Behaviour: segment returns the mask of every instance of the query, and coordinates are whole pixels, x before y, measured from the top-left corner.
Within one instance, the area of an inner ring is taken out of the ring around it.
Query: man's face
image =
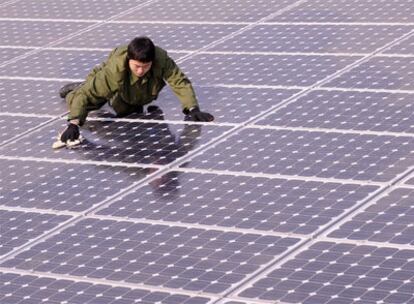
[[[141,77],[145,75],[151,68],[152,64],[152,62],[146,62],[146,63],[136,60],[129,59],[129,66],[133,74],[137,76],[137,77]]]

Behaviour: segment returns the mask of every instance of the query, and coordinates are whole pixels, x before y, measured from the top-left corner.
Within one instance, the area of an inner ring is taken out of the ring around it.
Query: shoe
[[[60,88],[59,93],[59,95],[61,98],[65,98],[67,94],[76,89],[85,83],[83,82],[73,82],[75,83],[71,83],[67,84]]]

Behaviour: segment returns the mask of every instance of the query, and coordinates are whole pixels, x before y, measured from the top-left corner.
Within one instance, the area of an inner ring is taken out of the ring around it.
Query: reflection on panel
[[[404,132],[414,133],[414,106],[411,94],[403,94],[359,92],[327,91],[315,90],[300,98],[294,102],[280,109],[265,118],[260,120],[255,124],[276,126],[295,127],[328,128],[358,130],[381,131]]]
[[[104,278],[108,280],[136,283],[195,291],[201,291],[213,293],[221,293],[274,259],[296,243],[299,239],[267,236],[191,228],[112,221],[108,220],[86,219],[68,228],[1,264],[0,266],[93,278]]]
[[[97,214],[134,218],[143,218],[151,220],[177,221],[187,223],[193,223],[231,227],[309,234],[315,231],[365,198],[378,187],[372,186],[364,186],[345,184],[279,179],[272,179],[222,175],[187,173],[173,171],[136,190],[102,210]]]
[[[380,242],[387,242],[401,244],[414,244],[414,189],[401,188],[397,188],[363,210],[355,215],[340,227],[329,235],[330,237],[344,238],[356,240],[366,240]]]
[[[62,130],[66,127],[60,122],[56,123],[31,134],[10,145],[5,149],[0,150],[1,155],[44,157],[59,159],[76,159],[113,162],[138,163],[164,165],[172,162],[220,135],[230,128],[222,127],[184,124],[180,125],[169,125],[165,123],[98,121],[89,120],[81,130],[81,134],[85,138],[82,144],[73,149],[63,148],[55,151],[51,147],[52,143],[56,140],[57,132]]]
[[[321,80],[340,69],[356,61],[359,57],[327,56],[302,56],[296,55],[292,56],[260,55],[225,55],[201,54],[196,56],[191,60],[186,61],[181,65],[183,69],[195,83],[205,85],[224,84],[229,85],[233,84],[250,85],[297,86],[309,86]]]
[[[80,212],[88,209],[96,205],[120,191],[128,187],[137,182],[148,174],[155,171],[155,169],[128,168],[112,166],[100,166],[80,164],[70,164],[46,162],[0,160],[0,205],[7,206],[32,208],[45,209],[75,211]]]
[[[403,137],[345,134],[338,133],[256,129],[245,129],[209,149],[200,153],[191,160],[190,165],[195,168],[240,171],[265,173],[325,177],[348,179],[380,181],[389,181],[405,171],[414,162],[414,139],[410,137]]]
[[[319,242],[299,254],[271,272],[240,293],[240,296],[251,299],[259,299],[271,301],[278,300],[289,303],[347,303],[364,304],[385,303],[389,304],[402,303],[414,303],[414,297],[412,291],[412,277],[414,250],[401,250],[394,248],[367,246],[324,242]]]
[[[25,275],[0,272],[0,302],[5,304],[14,303],[20,303],[24,304],[35,303],[62,304],[60,303],[91,303],[131,304],[135,303],[148,304],[158,303],[161,304],[206,304],[211,299],[201,296],[192,296],[170,293],[162,291],[152,291],[141,289],[133,289],[125,287],[119,287],[83,281],[75,281],[67,279],[57,279],[45,277],[41,277],[30,274]]]
[[[31,212],[9,211],[4,209],[0,209],[0,257],[16,248],[21,246],[50,230],[56,227],[70,218],[70,216],[47,214],[43,214]],[[2,197],[1,193],[0,197]]]

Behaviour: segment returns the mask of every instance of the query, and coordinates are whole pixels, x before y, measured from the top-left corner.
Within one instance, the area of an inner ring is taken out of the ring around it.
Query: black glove
[[[78,125],[71,123],[69,123],[67,127],[63,132],[61,135],[60,140],[65,143],[69,140],[73,141],[79,139],[80,134]]]
[[[193,121],[209,122],[214,120],[214,116],[206,112],[201,112],[199,108],[197,107],[196,107],[192,109],[189,113]]]

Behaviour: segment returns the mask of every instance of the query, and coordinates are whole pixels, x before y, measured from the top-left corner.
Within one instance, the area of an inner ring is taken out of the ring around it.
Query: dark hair
[[[127,50],[127,57],[128,59],[137,60],[145,63],[153,61],[155,57],[155,47],[153,43],[148,37],[143,36],[141,37],[137,37],[132,40],[129,44]]]

